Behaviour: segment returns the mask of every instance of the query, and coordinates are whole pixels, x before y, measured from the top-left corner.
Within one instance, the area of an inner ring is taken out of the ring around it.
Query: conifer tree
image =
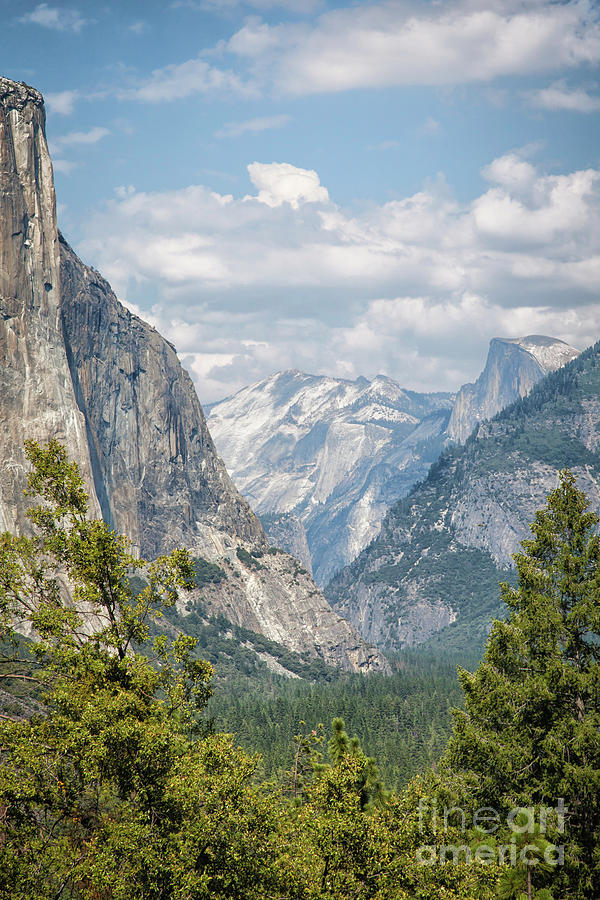
[[[494,622],[482,664],[473,675],[462,669],[459,676],[466,698],[466,711],[455,711],[455,723],[448,756],[450,767],[470,782],[473,802],[480,806],[494,807],[507,814],[512,807],[553,807],[563,799],[566,813],[547,816],[546,828],[551,839],[565,845],[565,866],[557,867],[551,878],[553,889],[575,898],[596,898],[600,879],[600,610],[600,542],[597,531],[598,519],[569,471],[561,471],[559,485],[549,496],[546,508],[538,512],[531,527],[533,538],[523,542],[523,552],[515,555],[518,578],[517,588],[501,585],[503,598],[510,610],[507,620]]]

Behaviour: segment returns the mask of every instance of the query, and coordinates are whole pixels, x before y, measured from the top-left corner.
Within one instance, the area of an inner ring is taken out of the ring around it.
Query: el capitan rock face
[[[0,511],[0,530],[26,529],[28,524],[25,514],[28,502],[23,495],[27,465],[22,444],[27,437],[45,442],[54,437],[68,445],[71,456],[78,464],[86,480],[93,512],[99,513],[91,471],[84,418],[77,406],[70,377],[60,318],[60,263],[52,167],[44,134],[45,118],[42,96],[33,89],[0,77]]]
[[[45,138],[43,101],[38,91],[3,78],[0,82],[0,260],[1,264],[0,297],[0,424],[0,526],[9,530],[24,529],[26,465],[22,447],[25,437],[61,440],[79,465],[90,489],[92,510],[129,536],[139,553],[151,557],[182,545],[222,566],[228,577],[202,597],[208,608],[295,650],[351,670],[386,669],[386,660],[361,640],[354,629],[331,609],[308,575],[298,573],[298,563],[286,554],[270,554],[261,524],[234,486],[216,452],[190,378],[180,366],[174,348],[151,327],[125,309],[99,274],[82,263],[58,233],[51,165]],[[243,551],[257,553],[262,561],[256,566],[247,566]]]
[[[266,543],[261,525],[235,487],[215,449],[202,410],[189,375],[181,367],[174,348],[157,331],[125,308],[99,273],[83,264],[61,235],[60,246],[61,282],[61,314],[70,368],[76,396],[87,423],[92,459],[102,490],[99,495],[104,517],[119,531],[127,534],[142,556],[152,558],[175,547],[193,543],[202,526],[213,527],[249,543]]]

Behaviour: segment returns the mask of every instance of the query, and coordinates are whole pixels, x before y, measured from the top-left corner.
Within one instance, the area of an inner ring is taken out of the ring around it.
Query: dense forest
[[[410,778],[438,761],[446,748],[451,731],[451,708],[463,705],[463,694],[457,680],[457,658],[413,651],[394,661],[393,675],[345,675],[328,682],[291,681],[280,677],[266,676],[260,691],[247,691],[245,679],[238,678],[217,685],[207,707],[211,727],[219,731],[233,732],[242,747],[261,754],[260,770],[264,776],[281,778],[292,764],[297,735],[330,723],[336,716],[343,715],[347,730],[358,737],[366,753],[376,758],[382,777],[388,787],[398,789],[406,785]]]
[[[28,443],[30,496],[39,498],[29,513],[38,537],[0,536],[0,680],[15,705],[0,717],[0,898],[113,898],[259,900],[405,900],[520,898],[594,900],[600,880],[600,549],[598,520],[567,470],[532,525],[532,535],[516,558],[517,581],[501,588],[505,616],[493,623],[481,662],[459,672],[460,689],[449,689],[454,661],[412,654],[398,660],[392,677],[345,678],[315,683],[278,683],[260,668],[248,674],[268,687],[260,698],[245,696],[217,678],[212,699],[213,666],[203,656],[199,638],[181,631],[172,612],[179,595],[203,578],[220,577],[180,550],[149,563],[132,557],[127,541],[103,522],[90,520],[82,478],[60,445]]]

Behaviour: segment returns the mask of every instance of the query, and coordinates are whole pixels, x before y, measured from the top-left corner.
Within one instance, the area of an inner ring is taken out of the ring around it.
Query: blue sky
[[[354,3],[343,7],[314,0],[184,0],[168,2],[122,0],[118,3],[3,3],[2,74],[34,85],[45,94],[61,229],[83,258],[108,277],[120,297],[174,341],[205,403],[278,370],[293,367],[352,378],[384,372],[412,389],[452,389],[478,375],[491,337],[547,332],[582,347],[600,337],[600,9],[597,3],[536,0],[484,0]]]

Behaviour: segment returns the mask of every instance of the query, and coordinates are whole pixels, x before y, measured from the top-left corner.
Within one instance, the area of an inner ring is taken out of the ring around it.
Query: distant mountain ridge
[[[334,606],[379,646],[395,650],[431,639],[438,633],[439,646],[470,645],[483,640],[490,618],[499,611],[498,580],[511,577],[511,556],[529,533],[528,525],[556,485],[559,468],[571,467],[594,510],[600,510],[600,342],[563,367],[543,378],[527,395],[476,428],[464,446],[451,446],[432,468],[426,480],[390,510],[377,537],[352,564],[338,574],[325,591]]]
[[[463,442],[477,424],[526,394],[542,377],[577,356],[578,350],[557,339],[534,335],[522,338],[492,339],[484,370],[474,384],[464,385],[456,395],[448,393],[422,394],[405,390],[391,379],[381,375],[370,381],[360,376],[356,381],[307,374],[294,370],[279,373],[243,389],[231,397],[208,407],[208,423],[220,452],[239,487],[263,521],[273,542],[291,552],[304,554],[303,525],[315,578],[323,585],[376,537],[387,510],[425,476],[448,441]]]

